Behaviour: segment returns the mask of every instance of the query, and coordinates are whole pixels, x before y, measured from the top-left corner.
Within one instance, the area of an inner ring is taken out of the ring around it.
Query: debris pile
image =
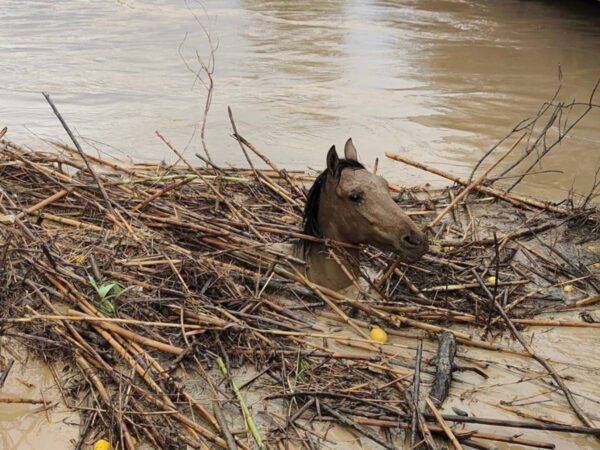
[[[435,448],[438,437],[449,439],[457,449],[462,445],[483,448],[486,439],[553,449],[552,442],[533,441],[501,430],[506,426],[600,435],[556,370],[520,334],[524,326],[600,327],[594,320],[537,319],[539,313],[590,306],[600,300],[597,253],[600,216],[592,204],[598,185],[583,202],[558,205],[527,198],[492,185],[486,174],[475,180],[461,179],[391,153],[389,157],[451,179],[455,185],[442,189],[392,187],[396,200],[417,223],[430,229],[431,252],[418,263],[406,263],[370,247],[363,250],[363,280],[357,280],[353,294],[332,291],[309,282],[297,268],[303,262],[271,244],[293,239],[319,240],[300,233],[306,189],[313,176],[282,170],[237,133],[241,145],[261,158],[270,169],[234,169],[208,163],[200,168],[189,163],[178,150],[162,138],[178,158],[177,164],[125,164],[100,158],[60,143],[52,153],[24,149],[6,140],[0,140],[0,337],[19,341],[49,362],[66,404],[82,413],[81,437],[76,449],[105,437],[114,448],[133,449],[142,441],[156,448],[320,448],[327,439],[310,422],[336,422],[384,448],[398,448],[398,437],[381,430],[406,429],[405,439]],[[570,406],[581,423],[570,425],[440,414],[451,381],[456,346],[528,355]],[[437,342],[441,342],[432,370],[422,364],[421,340]],[[259,379],[261,386],[261,417],[247,401],[248,389]],[[223,403],[236,404],[243,430],[233,429]],[[522,346],[513,350],[494,342],[494,335],[511,334]],[[400,353],[393,343],[395,337],[410,338],[414,344],[408,352]],[[255,368],[253,379],[241,384],[235,374],[246,366]],[[202,395],[189,388],[187,377],[192,376],[206,385]],[[479,432],[469,424],[495,425],[496,434]],[[525,124],[510,135],[518,145]],[[574,254],[574,247],[589,249],[584,256]],[[421,378],[434,385],[431,397]]]

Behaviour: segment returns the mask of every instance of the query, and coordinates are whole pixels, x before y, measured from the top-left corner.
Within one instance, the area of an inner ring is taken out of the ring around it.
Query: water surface
[[[210,51],[201,23],[217,41],[214,99],[207,126],[207,144],[217,162],[244,165],[238,144],[231,139],[226,107],[232,106],[241,133],[279,163],[290,168],[322,167],[327,149],[334,143],[341,147],[346,138],[352,135],[364,162],[371,165],[378,156],[383,174],[406,184],[439,181],[436,177],[384,159],[384,151],[395,151],[461,175],[519,120],[530,116],[562,85],[560,99],[586,99],[600,75],[600,11],[597,2],[433,0],[317,0],[298,2],[279,0],[212,0],[201,2],[177,0],[61,1],[3,0],[0,31],[0,124],[10,126],[9,139],[34,146],[40,138],[67,138],[39,92],[49,91],[67,120],[88,144],[119,158],[171,159],[172,155],[153,133],[158,129],[195,161],[194,153],[202,149],[196,129],[202,115],[206,92],[181,59],[197,70],[195,50],[206,60]],[[594,113],[547,159],[542,169],[558,169],[564,172],[530,177],[525,189],[537,195],[562,196],[572,186],[585,192],[600,161],[600,113]]]

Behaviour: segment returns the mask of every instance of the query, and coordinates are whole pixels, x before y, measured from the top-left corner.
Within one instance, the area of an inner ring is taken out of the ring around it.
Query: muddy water
[[[454,414],[453,407],[475,416],[499,419],[531,421],[535,418],[542,418],[555,423],[578,424],[562,393],[547,382],[548,378],[543,369],[529,358],[459,345],[456,363],[463,367],[480,368],[488,375],[487,379],[471,371],[455,371],[450,394],[444,404],[444,412]],[[39,406],[0,404],[0,449],[25,450],[40,448],[51,450],[68,448],[79,436],[79,418],[64,407],[49,371],[34,360],[23,365],[16,363],[2,392],[2,397],[43,398],[49,403],[58,404],[45,412]],[[524,332],[524,337],[541,355],[549,360],[565,380],[579,404],[596,423],[600,423],[600,357],[595,344],[585,345],[587,341],[597,342],[598,329],[556,328],[552,329],[541,327]],[[456,430],[464,431],[469,430],[508,436],[513,435],[548,443],[555,443],[557,449],[599,449],[600,445],[593,437],[563,433],[466,424],[455,426]],[[350,430],[324,423],[316,428],[326,436],[320,444],[323,449],[377,449],[382,448]],[[405,334],[413,337],[390,336],[390,342],[382,347],[388,355],[393,355],[389,364],[401,372],[406,372],[405,366],[397,366],[394,361],[412,361],[415,353],[415,336],[426,337],[414,330],[404,330]],[[273,391],[260,379],[244,392],[249,406],[261,429],[268,429],[277,426],[265,411],[264,396]],[[364,343],[351,329],[339,322],[322,317],[315,322],[332,336],[354,340],[358,346]],[[207,407],[211,406],[212,393],[203,379],[188,373],[186,385],[190,393]],[[238,410],[233,404],[227,404],[225,410],[230,427],[237,429],[244,428]],[[335,339],[328,338],[327,347],[345,353],[369,354],[365,351],[338,343]],[[257,373],[251,366],[236,370],[236,379],[239,385],[256,378]],[[435,356],[437,343],[425,340],[423,361],[425,369],[429,360]],[[495,342],[507,349],[522,349],[506,336]],[[270,401],[267,409],[276,416],[285,417],[278,402]],[[488,441],[492,448],[519,450],[522,446]],[[422,388],[427,393],[432,381],[432,376],[424,372]],[[307,332],[307,340],[323,346],[323,339],[311,336],[311,332]],[[397,445],[402,449],[403,436],[401,432],[396,438]],[[552,318],[576,319],[575,315],[564,315]],[[471,334],[474,330],[461,327],[461,331]],[[214,373],[214,383],[221,379],[219,373]],[[7,352],[1,351],[0,356],[11,357]],[[150,447],[140,445],[142,450]]]
[[[436,178],[384,160],[383,151],[397,151],[419,160],[463,175],[478,157],[521,119],[531,116],[559,85],[559,64],[562,77],[561,99],[586,98],[600,74],[600,11],[594,2],[504,1],[351,0],[305,1],[212,0],[203,2],[126,0],[98,2],[66,1],[2,0],[0,11],[0,128],[7,124],[11,140],[38,146],[41,138],[65,138],[39,91],[50,92],[66,118],[88,145],[119,158],[170,159],[170,155],[153,134],[159,129],[190,156],[200,149],[196,126],[202,115],[205,92],[186,68],[182,57],[195,69],[195,49],[206,59],[208,43],[196,19],[220,42],[216,57],[214,100],[208,122],[207,143],[217,162],[243,163],[238,146],[230,137],[225,107],[231,104],[242,132],[280,164],[293,168],[322,167],[326,149],[352,135],[364,162],[370,164],[379,156],[382,173],[400,183],[436,182]],[[522,402],[543,401],[519,408],[577,424],[560,394],[544,394],[549,389],[538,381],[518,382],[532,367],[532,361],[467,349],[461,350],[481,364],[494,360],[488,381],[471,373],[461,374],[448,403],[478,416],[516,418],[496,405],[499,401],[542,394]],[[534,346],[555,362],[563,375],[573,375],[572,385],[583,408],[600,423],[598,356],[596,330],[532,330]],[[589,116],[543,166],[565,172],[530,177],[524,189],[537,195],[560,196],[572,185],[585,192],[595,168],[600,164],[600,113]],[[58,407],[46,415],[29,406],[0,406],[0,447],[9,449],[62,448],[78,434]],[[14,370],[1,395],[59,397],[44,390],[52,383],[45,371],[31,368]],[[554,441],[558,448],[599,448],[592,438],[527,432],[527,437]],[[336,435],[341,448],[357,441],[352,435]],[[393,338],[394,345],[415,345]],[[35,385],[28,388],[20,378]]]
[[[3,362],[17,357],[5,384],[0,393],[1,398],[45,400],[46,405],[35,405],[0,402],[0,448],[6,450],[23,450],[34,449],[61,450],[74,447],[69,442],[78,438],[79,432],[79,414],[69,411],[61,401],[60,393],[54,382],[51,372],[39,360],[26,360],[24,351],[15,352],[15,343],[3,339],[0,343],[0,370],[4,369]],[[14,351],[9,352],[1,347],[9,344]]]
[[[487,374],[488,379],[470,370],[455,371],[449,396],[444,403],[443,412],[455,415],[454,407],[472,416],[510,420],[535,421],[541,418],[554,423],[572,424],[578,423],[562,393],[548,383],[545,370],[530,358],[513,354],[478,349],[459,344],[455,363],[464,368],[480,368]],[[600,355],[583,343],[598,337],[598,330],[562,328],[533,327],[522,334],[543,358],[547,358],[564,379],[582,408],[587,411],[597,424],[600,420]],[[455,426],[455,430],[475,430],[483,432],[508,436],[512,435],[543,442],[555,444],[557,449],[599,449],[600,445],[594,437],[563,433],[469,424]],[[389,344],[383,346],[388,355],[413,362],[416,351],[415,339],[395,336],[390,336]],[[359,436],[340,432],[327,448],[382,448]],[[428,368],[427,362],[436,356],[437,342],[424,341],[423,368]],[[504,348],[522,351],[521,347],[506,334],[494,342]],[[369,353],[355,348],[336,344],[333,340],[329,340],[330,348],[344,352]],[[521,445],[481,441],[499,449],[522,449]],[[422,389],[428,393],[433,377],[424,372]],[[345,328],[336,335],[356,339],[356,334]],[[456,327],[477,339],[479,331],[473,329]],[[553,318],[576,319],[576,314],[564,314]],[[330,329],[339,329],[340,322],[328,321]],[[418,334],[414,329],[408,333]]]
[[[106,2],[3,0],[0,33],[0,125],[9,125],[11,139],[34,144],[40,137],[65,137],[39,91],[51,92],[69,122],[87,142],[115,156],[151,159],[172,157],[153,134],[158,128],[191,156],[201,148],[195,128],[202,114],[205,91],[182,62],[182,57],[196,70],[195,50],[206,59],[209,50],[200,22],[217,41],[214,99],[208,125],[207,142],[218,162],[244,163],[238,147],[228,135],[229,125],[225,109],[230,104],[245,135],[280,163],[296,168],[321,167],[327,147],[353,136],[364,162],[371,163],[385,151],[396,151],[461,174],[519,120],[531,116],[559,85],[559,64],[562,77],[561,99],[586,99],[600,74],[600,2],[586,1],[369,0],[288,1],[230,0],[110,0]],[[600,159],[600,112],[587,119],[542,167],[564,171],[529,178],[524,190],[560,198],[571,185],[584,192]],[[382,161],[382,172],[396,181],[408,183],[439,181],[435,176],[412,171],[392,162]]]

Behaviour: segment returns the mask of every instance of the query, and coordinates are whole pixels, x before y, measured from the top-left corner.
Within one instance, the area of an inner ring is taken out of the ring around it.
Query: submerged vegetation
[[[83,415],[78,448],[105,437],[114,448],[133,449],[142,441],[158,449],[193,448],[317,448],[328,445],[327,433],[313,424],[334,422],[385,448],[398,448],[404,438],[435,448],[437,438],[447,438],[457,449],[464,445],[482,449],[486,440],[553,448],[552,438],[542,441],[527,438],[527,428],[600,436],[600,431],[553,365],[523,335],[523,326],[600,328],[584,309],[600,301],[596,253],[575,250],[599,245],[600,214],[593,206],[599,183],[583,199],[556,204],[528,198],[496,186],[488,174],[496,167],[521,178],[571,130],[562,115],[578,106],[548,102],[533,120],[522,122],[500,143],[511,147],[478,178],[462,179],[392,153],[387,156],[448,178],[456,184],[444,189],[392,186],[396,200],[415,221],[428,228],[433,242],[430,253],[417,263],[406,263],[371,247],[364,250],[362,279],[355,280],[354,292],[337,292],[315,285],[296,268],[303,262],[270,244],[293,238],[320,240],[300,233],[307,186],[315,179],[307,174],[282,170],[235,131],[240,144],[270,166],[269,170],[224,168],[211,163],[196,167],[160,135],[179,160],[173,164],[123,164],[84,153],[81,149],[57,143],[53,152],[32,151],[2,139],[0,150],[0,336],[20,341],[51,365],[65,403]],[[486,366],[455,352],[456,348],[488,350],[493,355],[522,355],[531,367],[520,372],[521,378],[533,375],[544,388],[552,388],[552,400],[573,410],[572,424],[543,422],[534,417],[512,421],[440,412],[456,367],[487,378]],[[581,310],[583,319],[537,319],[539,313]],[[435,343],[441,340],[432,369],[427,366],[421,341]],[[503,334],[513,335],[520,347],[495,339]],[[243,383],[237,376],[251,367],[254,375]],[[516,147],[522,155],[498,165]],[[495,425],[494,433],[478,431],[480,424]],[[409,348],[393,343],[399,337],[410,339]],[[518,437],[503,427],[526,429]],[[261,403],[248,399],[256,387]],[[406,430],[405,436],[381,430]],[[337,243],[326,242],[335,253]],[[425,388],[433,380],[434,392]]]

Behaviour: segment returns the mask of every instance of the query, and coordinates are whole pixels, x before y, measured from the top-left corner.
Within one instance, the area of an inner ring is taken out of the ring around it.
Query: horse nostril
[[[413,233],[408,233],[402,237],[403,242],[409,246],[412,247],[419,247],[423,245],[423,241],[424,241],[423,237],[419,234]]]

